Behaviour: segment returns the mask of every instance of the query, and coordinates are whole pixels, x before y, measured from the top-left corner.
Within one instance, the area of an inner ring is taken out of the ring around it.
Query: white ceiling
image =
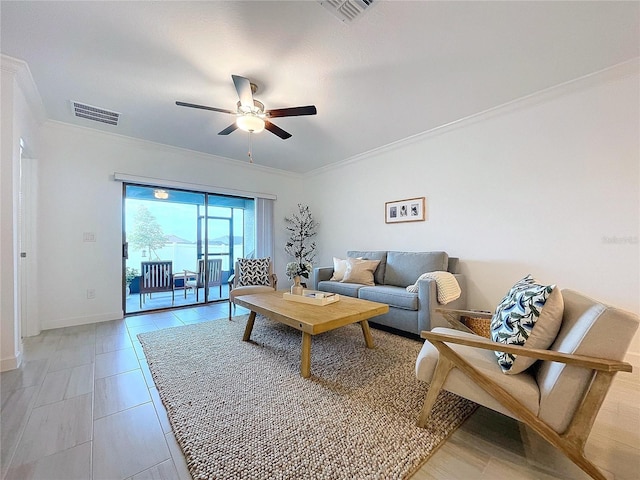
[[[268,109],[315,104],[317,116],[278,118],[272,122],[294,135],[286,141],[266,131],[253,136],[253,157],[256,164],[303,173],[346,159],[636,57],[640,56],[640,2],[595,1],[579,2],[493,2],[377,1],[352,23],[343,23],[315,1],[115,2],[38,2],[1,0],[1,53],[27,61],[49,118],[247,162],[248,134],[239,130],[225,137],[216,134],[234,121],[232,115],[175,106],[176,100],[234,110],[238,98],[230,75],[246,76],[260,87],[256,96]],[[116,127],[73,117],[69,101],[73,100],[122,113],[120,124]]]

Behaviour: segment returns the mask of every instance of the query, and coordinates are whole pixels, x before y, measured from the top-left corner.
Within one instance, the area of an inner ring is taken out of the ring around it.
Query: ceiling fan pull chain
[[[254,133],[250,131],[249,134],[249,148],[248,155],[250,163],[253,163],[252,152],[252,133]]]

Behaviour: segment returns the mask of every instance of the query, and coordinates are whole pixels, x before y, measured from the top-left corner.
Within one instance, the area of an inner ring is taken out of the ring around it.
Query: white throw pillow
[[[347,260],[338,258],[333,256],[333,274],[330,280],[333,281],[342,281],[347,268]]]
[[[374,272],[380,262],[379,260],[365,260],[354,258],[347,258],[347,268],[342,283],[356,283],[371,286],[375,285],[374,280]]]
[[[338,258],[333,256],[333,274],[329,281],[336,281],[341,282],[343,279],[347,269],[347,260]],[[362,259],[362,257],[357,257],[357,259]]]

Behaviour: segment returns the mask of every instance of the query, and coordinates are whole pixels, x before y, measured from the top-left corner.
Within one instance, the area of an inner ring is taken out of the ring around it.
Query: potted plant
[[[294,284],[292,287],[292,293],[301,294],[303,286],[300,283],[300,277],[308,278],[312,270],[312,264],[315,257],[316,243],[310,240],[318,233],[316,231],[318,224],[314,219],[308,206],[300,204],[298,204],[298,212],[289,217],[285,217],[286,229],[288,230],[290,237],[285,246],[285,251],[296,260],[288,263],[286,269],[286,273],[289,278],[294,280]]]
[[[126,292],[128,296],[130,293],[130,287],[131,283],[139,274],[138,270],[134,268],[130,267],[126,267],[125,272],[125,273]]]

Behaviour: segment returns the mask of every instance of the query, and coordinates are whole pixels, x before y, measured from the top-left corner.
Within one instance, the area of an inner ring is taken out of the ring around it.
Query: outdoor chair
[[[184,273],[185,284],[185,299],[186,297],[186,289],[195,289],[196,301],[199,301],[199,289],[204,287],[208,289],[213,286],[219,286],[219,297],[222,298],[222,259],[209,259],[206,264],[207,268],[205,270],[205,263],[203,258],[198,261],[198,272],[193,272],[186,269]]]
[[[596,417],[617,371],[631,372],[631,365],[622,361],[640,321],[636,315],[604,304],[570,290],[561,290],[563,308],[558,332],[548,350],[500,343],[458,329],[438,327],[420,334],[426,341],[416,361],[416,378],[431,383],[417,425],[424,428],[440,390],[444,389],[520,421],[521,429],[525,438],[528,427],[560,451],[594,479],[605,480],[604,476],[596,466],[584,456],[584,447]],[[494,351],[538,361],[520,373],[504,374]],[[452,310],[438,309],[447,319]]]
[[[239,296],[253,294],[269,292],[277,289],[277,277],[273,270],[271,259],[267,257],[258,259],[241,258],[236,261],[235,266],[234,274],[229,281],[229,320],[231,320],[232,312],[232,304],[235,311],[235,306],[234,299]]]
[[[140,307],[141,309],[146,295],[159,292],[172,292],[172,306],[174,302],[174,286],[172,270],[172,261],[150,261],[148,262],[141,262],[141,273],[139,290],[140,296]]]

